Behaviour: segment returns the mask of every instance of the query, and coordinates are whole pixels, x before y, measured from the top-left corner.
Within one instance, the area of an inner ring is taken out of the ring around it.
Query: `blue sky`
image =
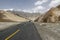
[[[0,9],[20,9],[26,12],[28,11],[29,12],[33,12],[31,11],[36,12],[45,12],[49,10],[50,8],[55,7],[60,4],[60,0],[0,0]]]
[[[33,8],[34,4],[34,2],[37,0],[0,0],[0,9],[12,8],[16,8],[19,9],[17,8],[24,9],[29,9]]]

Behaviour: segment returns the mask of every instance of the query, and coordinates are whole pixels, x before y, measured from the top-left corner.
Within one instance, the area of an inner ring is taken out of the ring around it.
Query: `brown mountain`
[[[32,13],[20,11],[8,11],[6,12],[10,12],[16,15],[27,19],[30,20],[34,21],[38,16],[42,16],[41,15],[40,13]]]
[[[26,21],[28,20],[22,17],[20,17],[9,12],[8,12],[1,10],[0,11],[0,22],[21,22]]]
[[[39,22],[59,22],[60,20],[60,5],[54,8],[52,8],[46,13],[41,17],[39,17],[34,21]]]

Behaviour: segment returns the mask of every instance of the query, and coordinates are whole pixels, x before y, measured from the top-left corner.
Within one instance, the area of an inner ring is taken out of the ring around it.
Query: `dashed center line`
[[[6,38],[5,39],[5,40],[9,40],[11,38],[17,33],[20,31],[19,29],[17,30],[9,36]]]

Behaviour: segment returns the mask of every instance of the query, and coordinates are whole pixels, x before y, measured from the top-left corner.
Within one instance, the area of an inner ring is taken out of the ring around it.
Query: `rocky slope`
[[[41,17],[39,17],[34,21],[39,22],[59,22],[60,20],[60,5],[55,8],[52,8],[46,13]]]

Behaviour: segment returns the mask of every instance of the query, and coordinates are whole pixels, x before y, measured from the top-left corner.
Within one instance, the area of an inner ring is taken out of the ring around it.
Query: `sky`
[[[55,7],[58,5],[60,5],[60,0],[0,0],[0,9],[20,9],[21,11],[28,12],[39,12],[43,13],[49,10],[50,8]]]
[[[34,5],[35,0],[0,0],[0,9],[2,9],[7,8],[5,9],[9,8],[22,9],[31,9]]]

